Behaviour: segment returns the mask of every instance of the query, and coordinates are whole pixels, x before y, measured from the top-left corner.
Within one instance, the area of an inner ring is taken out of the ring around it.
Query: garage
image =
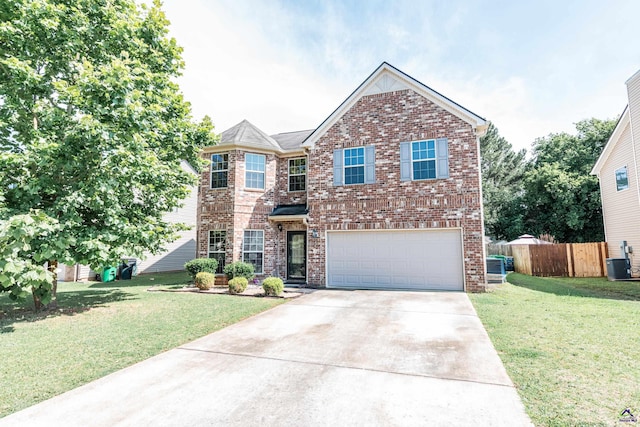
[[[464,284],[461,229],[438,229],[432,230],[367,231],[327,231],[326,261],[327,277],[327,287],[345,289],[392,289],[415,290],[448,290],[463,291]]]

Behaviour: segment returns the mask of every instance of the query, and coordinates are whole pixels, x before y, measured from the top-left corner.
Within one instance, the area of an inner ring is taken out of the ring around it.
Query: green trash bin
[[[102,282],[110,282],[115,281],[117,273],[117,269],[114,267],[104,267],[103,270],[101,278],[102,278]]]

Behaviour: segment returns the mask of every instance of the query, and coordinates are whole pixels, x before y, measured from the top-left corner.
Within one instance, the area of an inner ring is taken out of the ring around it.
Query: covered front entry
[[[464,282],[461,229],[413,230],[391,231],[327,231],[326,262],[328,288],[366,289],[453,290],[459,291],[464,290]]]
[[[306,283],[306,254],[307,250],[306,245],[306,231],[287,231],[287,281],[295,283]]]

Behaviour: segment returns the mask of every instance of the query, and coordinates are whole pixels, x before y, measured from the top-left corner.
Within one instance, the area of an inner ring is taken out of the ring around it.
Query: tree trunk
[[[58,309],[57,298],[57,276],[58,260],[50,260],[48,263],[48,269],[53,275],[53,279],[51,293],[52,293],[51,300],[46,307],[47,310]]]

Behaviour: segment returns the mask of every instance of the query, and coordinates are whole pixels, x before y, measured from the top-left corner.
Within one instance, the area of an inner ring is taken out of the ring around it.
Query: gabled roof
[[[626,106],[615,127],[614,130],[606,144],[603,150],[591,171],[591,175],[599,175],[600,172],[621,136],[624,130],[630,124],[630,118],[629,107]]]
[[[234,146],[272,151],[282,151],[281,148],[276,141],[254,125],[246,119],[227,130],[221,133],[220,141],[216,146]]]
[[[309,135],[302,146],[309,147],[314,146],[315,142],[349,110],[361,97],[376,94],[406,89],[411,89],[471,125],[477,132],[478,136],[482,136],[488,126],[485,119],[458,104],[384,61],[342,104]]]

